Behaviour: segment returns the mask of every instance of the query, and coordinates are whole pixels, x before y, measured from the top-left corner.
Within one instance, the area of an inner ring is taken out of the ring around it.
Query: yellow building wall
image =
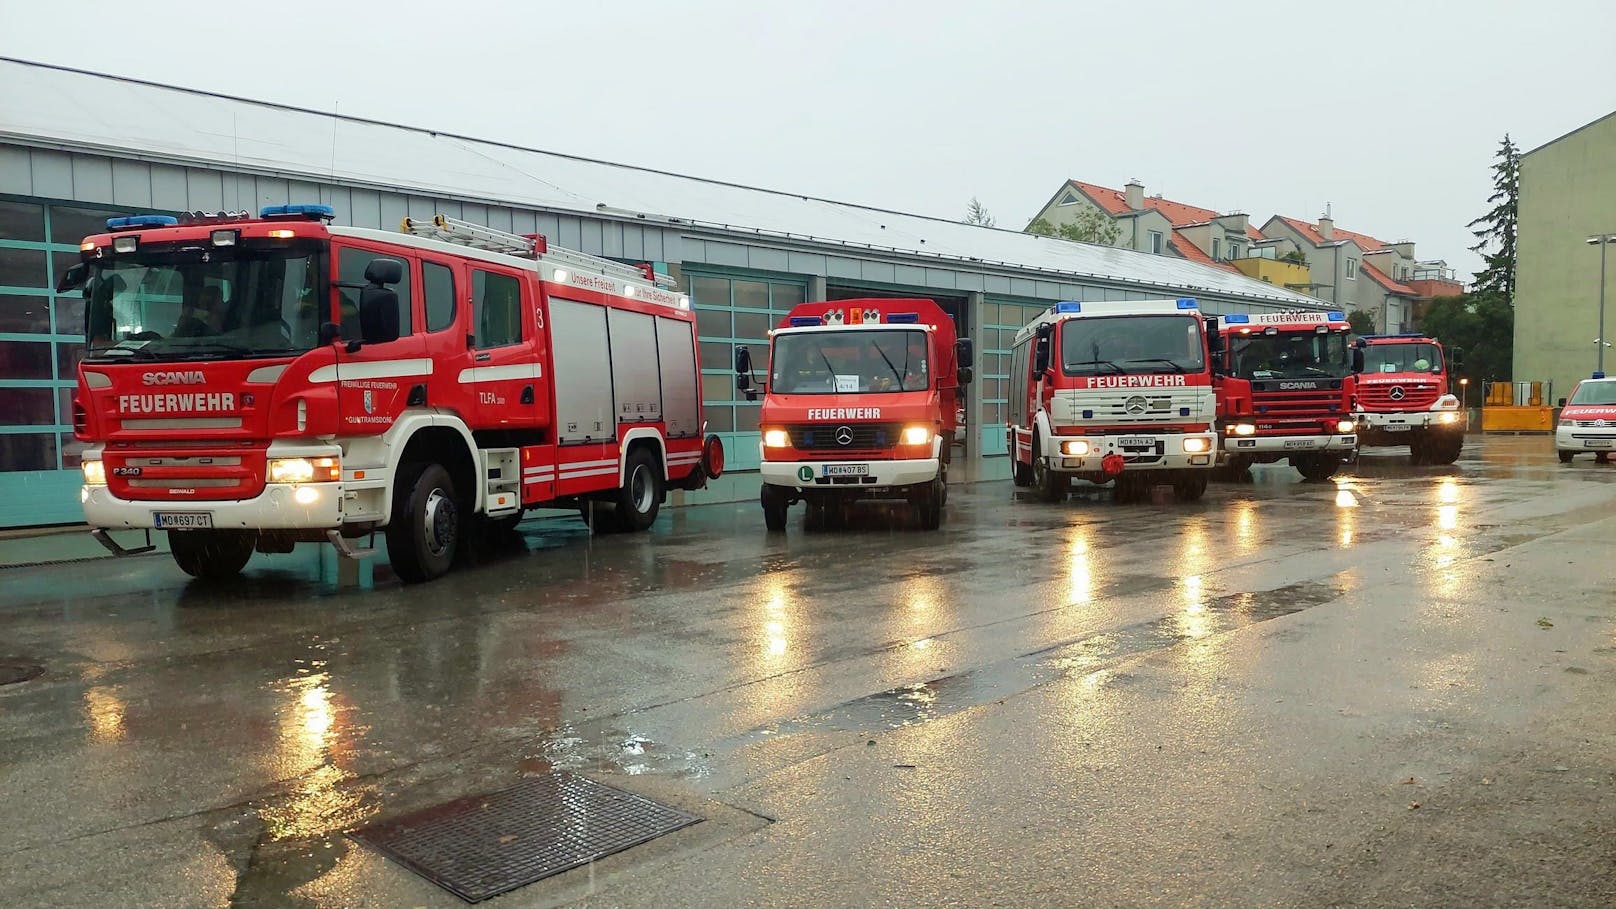
[[[1310,271],[1307,266],[1272,259],[1258,258],[1235,259],[1230,263],[1244,275],[1281,287],[1307,285],[1310,281]]]

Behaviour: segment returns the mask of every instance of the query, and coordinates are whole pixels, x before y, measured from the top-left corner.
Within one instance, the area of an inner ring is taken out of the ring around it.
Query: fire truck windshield
[[[927,390],[930,386],[927,333],[918,329],[868,330],[832,329],[821,331],[781,334],[774,340],[769,391],[784,394],[844,394]]]
[[[1365,351],[1365,373],[1428,372],[1438,374],[1442,372],[1442,354],[1436,344],[1411,342],[1407,343],[1396,343],[1370,344]]]
[[[277,245],[269,248],[235,247],[205,250],[195,248],[123,255],[94,262],[85,290],[87,357],[99,359],[180,360],[224,359],[299,353],[315,347],[320,325],[330,317],[321,311],[320,275],[323,257],[317,244]]]
[[[1060,351],[1064,374],[1071,376],[1114,373],[1198,372],[1205,369],[1203,323],[1197,318],[1173,315],[1141,315],[1068,319],[1061,323]]]
[[[1572,405],[1616,405],[1616,382],[1596,381],[1580,383],[1568,403]]]
[[[1233,335],[1229,341],[1229,373],[1234,377],[1251,380],[1320,378],[1343,378],[1351,372],[1351,350],[1346,332],[1319,333],[1311,330],[1270,335]]]

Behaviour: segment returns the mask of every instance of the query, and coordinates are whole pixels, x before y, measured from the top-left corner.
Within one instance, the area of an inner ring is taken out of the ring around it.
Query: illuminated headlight
[[[237,241],[238,232],[234,230],[213,230],[210,235],[212,245],[218,247],[235,246]]]
[[[901,435],[903,445],[918,445],[929,444],[932,440],[932,431],[930,427],[917,425],[905,427]]]
[[[768,429],[763,434],[763,443],[765,447],[776,448],[784,448],[789,446],[789,435],[784,429]]]
[[[1230,431],[1233,435],[1240,436],[1250,436],[1255,434],[1256,428],[1254,424],[1242,423],[1230,426]]]
[[[1338,433],[1349,433],[1354,431],[1355,427],[1354,421],[1350,420],[1339,420],[1336,425],[1336,429]]]
[[[1192,437],[1183,440],[1183,448],[1186,453],[1202,453],[1207,452],[1210,448],[1210,443],[1206,438]]]
[[[113,244],[114,251],[118,253],[132,253],[136,251],[138,243],[138,238],[134,236],[121,236],[114,238]]]
[[[104,461],[97,459],[95,460],[85,460],[80,463],[85,485],[102,486],[107,484]]]
[[[1090,453],[1091,449],[1090,441],[1085,440],[1066,440],[1061,443],[1061,454],[1069,456],[1084,456]]]
[[[301,483],[335,481],[341,479],[339,459],[331,457],[320,458],[288,458],[274,459],[269,462],[269,482],[279,484],[296,484]]]
[[[1452,424],[1457,422],[1459,418],[1459,414],[1452,412],[1443,412],[1436,417],[1441,424]]]

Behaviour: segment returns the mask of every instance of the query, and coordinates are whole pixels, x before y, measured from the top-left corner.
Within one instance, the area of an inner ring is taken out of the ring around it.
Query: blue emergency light
[[[1055,312],[1060,313],[1076,313],[1081,312],[1081,302],[1070,301],[1066,302],[1058,302],[1055,307]]]
[[[919,321],[918,313],[894,313],[886,315],[886,322],[898,324],[917,324]]]
[[[1327,314],[1330,321],[1346,321],[1346,313],[1339,311],[1332,311]]]
[[[790,318],[789,323],[790,327],[803,327],[823,324],[821,317],[815,316],[795,316]]]
[[[178,219],[171,216],[149,214],[110,218],[106,222],[106,229],[110,231],[174,226],[178,224]]]
[[[1602,371],[1595,371],[1590,378],[1595,379],[1602,379],[1606,378],[1606,374]]]
[[[1185,310],[1198,309],[1197,301],[1193,298],[1180,298],[1176,301],[1178,309]]]
[[[331,206],[320,204],[290,204],[284,205],[267,206],[261,209],[260,217],[264,219],[299,218],[309,220],[333,220],[336,216],[335,209]]]
[[[1220,317],[1225,324],[1250,324],[1250,317],[1246,314],[1228,314]]]

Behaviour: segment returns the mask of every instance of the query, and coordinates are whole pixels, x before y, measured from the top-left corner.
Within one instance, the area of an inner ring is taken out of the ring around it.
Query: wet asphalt
[[[799,506],[786,535],[766,535],[755,504],[668,511],[649,535],[591,537],[576,519],[530,521],[497,552],[435,584],[402,588],[382,568],[359,590],[324,581],[308,556],[262,558],[232,587],[198,585],[161,556],[0,570],[0,655],[44,667],[38,679],[0,687],[0,906],[455,906],[459,901],[344,835],[345,830],[560,769],[579,772],[694,812],[707,822],[493,900],[492,906],[928,905],[1107,906],[1606,906],[1616,904],[1616,600],[1611,594],[1616,465],[1557,464],[1544,437],[1475,437],[1456,466],[1413,468],[1395,451],[1372,451],[1332,483],[1303,483],[1287,468],[1257,468],[1250,483],[1215,484],[1201,503],[1114,504],[1103,490],[1051,505],[1022,500],[1008,482],[955,487],[942,532],[919,532],[876,510],[841,532],[804,530]]]

